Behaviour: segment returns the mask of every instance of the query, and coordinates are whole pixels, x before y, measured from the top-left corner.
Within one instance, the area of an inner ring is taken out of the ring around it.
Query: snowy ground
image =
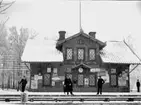
[[[138,92],[135,91],[131,92],[121,92],[123,93],[117,92],[110,92],[112,93],[108,92],[103,92],[103,95],[141,95],[141,92]],[[26,93],[31,94],[36,94],[34,95],[38,94],[42,94],[43,96],[43,94],[50,95],[64,95],[64,93],[62,92],[31,92],[25,91]],[[18,91],[14,89],[3,89],[5,90],[0,89],[0,94],[20,94],[21,92],[22,91]],[[74,92],[74,95],[96,95],[96,92]]]

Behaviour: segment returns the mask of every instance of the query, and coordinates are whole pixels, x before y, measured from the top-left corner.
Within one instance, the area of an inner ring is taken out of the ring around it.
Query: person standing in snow
[[[97,96],[99,93],[102,94],[102,86],[105,82],[101,77],[100,75],[97,83],[98,87],[97,92]]]
[[[26,88],[27,81],[24,75],[23,77],[19,83],[20,84],[21,84],[22,89],[21,89],[23,93],[25,90],[25,86]]]
[[[140,83],[138,78],[136,84],[137,88],[137,92],[140,92]]]

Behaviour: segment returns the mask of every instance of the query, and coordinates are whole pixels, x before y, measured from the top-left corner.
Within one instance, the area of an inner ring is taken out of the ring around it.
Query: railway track
[[[87,101],[141,101],[141,95],[76,95],[72,96],[62,95],[48,95],[42,94],[44,95],[39,94],[41,95],[37,94],[28,94],[28,96],[27,100],[31,102],[40,101],[53,101],[57,102],[62,101],[82,101],[80,102]],[[21,101],[21,94],[8,94],[4,95],[0,94],[0,101],[10,102],[11,101]]]

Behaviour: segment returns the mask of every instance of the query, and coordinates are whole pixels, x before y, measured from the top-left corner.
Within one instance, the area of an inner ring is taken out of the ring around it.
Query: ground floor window
[[[111,68],[110,73],[110,85],[113,86],[117,86],[117,78],[116,69],[115,68]]]
[[[117,86],[117,78],[116,80],[117,76],[113,74],[111,76],[111,80],[110,78],[111,84],[110,82],[111,86]]]
[[[84,75],[82,74],[78,74],[78,86],[83,86],[84,84]]]
[[[66,76],[69,76],[74,84],[77,84],[75,85],[79,87],[80,86],[85,86],[83,87],[87,86],[85,87],[92,86],[96,86],[96,74],[89,74],[79,73],[77,74],[67,73]]]
[[[51,85],[51,74],[44,74],[43,78],[43,82],[44,86],[48,86]]]
[[[89,86],[95,86],[96,84],[96,78],[95,74],[91,74],[89,77]]]

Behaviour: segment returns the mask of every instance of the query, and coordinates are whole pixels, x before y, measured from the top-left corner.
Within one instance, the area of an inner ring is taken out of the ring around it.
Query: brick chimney
[[[66,39],[65,38],[66,31],[59,31],[58,34],[59,32],[59,37],[58,41]]]
[[[89,35],[94,38],[95,38],[95,36],[96,32],[89,32]]]

